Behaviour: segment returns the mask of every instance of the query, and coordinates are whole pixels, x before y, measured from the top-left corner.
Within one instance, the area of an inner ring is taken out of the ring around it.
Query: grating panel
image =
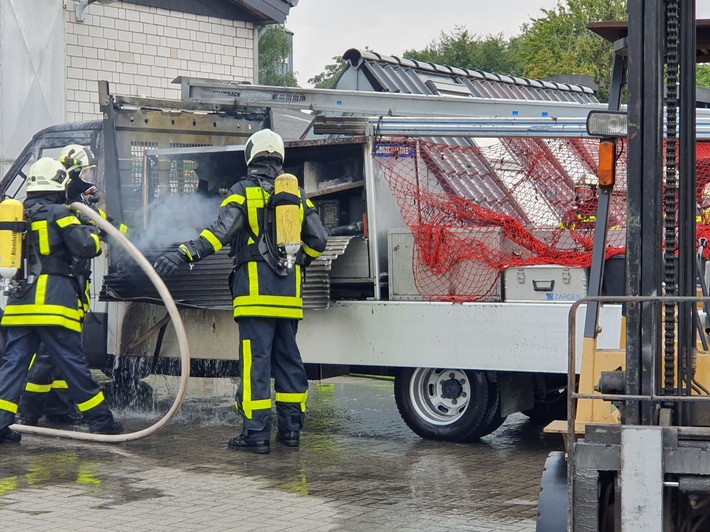
[[[228,284],[228,279],[233,267],[233,261],[227,248],[194,264],[192,271],[186,268],[178,270],[173,276],[166,280],[166,284],[179,307],[221,310],[232,309],[232,298]],[[137,301],[151,303],[161,303],[160,296],[146,275],[131,261],[112,263],[105,278],[98,298],[103,301]],[[325,253],[307,268],[305,281],[302,292],[305,309],[327,309],[330,301],[330,276],[331,262],[344,253],[347,246],[352,237],[330,237]],[[149,262],[153,263],[164,250],[143,250]]]

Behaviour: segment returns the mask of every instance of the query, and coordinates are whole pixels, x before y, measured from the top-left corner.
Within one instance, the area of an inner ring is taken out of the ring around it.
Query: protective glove
[[[154,266],[157,273],[162,277],[166,278],[171,276],[178,270],[181,265],[190,262],[187,256],[183,251],[179,250],[166,253],[162,255],[155,261]]]
[[[77,218],[78,218],[82,225],[89,225],[95,229],[99,238],[103,240],[105,237],[105,232],[91,219],[86,215],[77,209],[76,211],[74,211]],[[95,210],[93,206],[89,205],[93,210]]]

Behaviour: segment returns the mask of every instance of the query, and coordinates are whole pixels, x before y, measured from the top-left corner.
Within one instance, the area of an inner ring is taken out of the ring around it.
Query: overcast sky
[[[503,33],[506,38],[519,34],[520,26],[531,18],[542,17],[541,8],[552,8],[558,0],[441,0],[435,2],[421,0],[300,0],[287,19],[286,27],[294,33],[294,67],[299,83],[303,87],[309,86],[307,80],[322,72],[327,64],[333,63],[332,57],[341,55],[349,48],[368,48],[379,53],[400,56],[404,50],[425,48],[431,41],[437,41],[442,31],[449,33],[457,26],[465,26],[469,31],[482,37],[489,34]],[[696,0],[698,18],[710,18],[710,2],[706,0]]]

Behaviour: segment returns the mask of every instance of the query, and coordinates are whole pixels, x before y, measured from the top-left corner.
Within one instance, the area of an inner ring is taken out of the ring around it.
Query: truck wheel
[[[477,440],[492,433],[500,427],[508,417],[501,416],[501,404],[498,383],[488,381],[487,386],[488,390],[486,411],[481,422],[477,428],[469,434],[468,443]]]
[[[552,451],[546,461],[541,481],[541,490],[538,505],[538,516],[536,524],[536,532],[567,532],[568,499],[567,480],[567,465],[564,451]]]
[[[467,442],[480,436],[478,432],[488,412],[488,382],[484,372],[454,369],[405,368],[395,377],[395,400],[401,416],[410,429],[422,438],[442,441]]]

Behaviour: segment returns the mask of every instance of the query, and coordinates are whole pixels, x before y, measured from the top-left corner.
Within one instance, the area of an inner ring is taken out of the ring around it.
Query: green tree
[[[278,86],[297,87],[298,85],[296,78],[293,72],[288,72],[285,67],[291,50],[291,42],[283,25],[270,25],[259,39],[259,83],[265,85]]]
[[[710,88],[710,65],[699,65],[697,68],[697,85],[706,88]]]
[[[523,75],[523,63],[511,53],[510,44],[501,34],[495,35],[489,35],[483,38],[471,33],[464,26],[458,26],[450,33],[442,32],[438,41],[433,41],[423,50],[408,50],[403,53],[404,58],[439,64],[511,75]]]
[[[342,73],[347,67],[348,63],[340,56],[336,56],[331,58],[335,62],[326,66],[324,72],[320,73],[307,81],[311,84],[316,88],[333,88]]]
[[[526,77],[539,78],[565,74],[590,75],[599,86],[598,96],[602,101],[607,99],[614,55],[611,44],[586,28],[588,23],[598,21],[615,21],[627,19],[627,0],[567,0],[548,10],[543,8],[543,16],[523,25],[521,35],[511,41],[511,51],[523,64]]]

